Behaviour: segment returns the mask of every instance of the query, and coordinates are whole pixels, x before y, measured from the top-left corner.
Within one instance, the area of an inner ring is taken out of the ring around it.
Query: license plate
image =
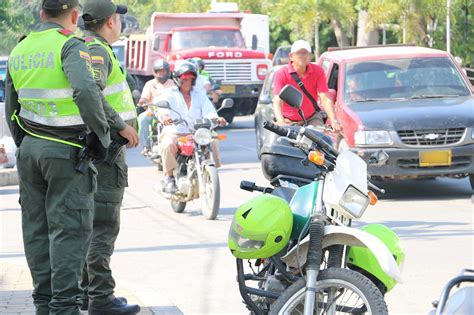
[[[419,163],[420,167],[444,166],[450,166],[452,162],[452,155],[451,150],[441,150],[437,151],[420,151],[419,154]]]
[[[231,85],[227,86],[221,86],[222,93],[229,94],[234,94],[236,89],[235,86]]]

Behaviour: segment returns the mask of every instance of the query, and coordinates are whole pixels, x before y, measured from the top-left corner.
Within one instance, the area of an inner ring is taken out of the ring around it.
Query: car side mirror
[[[271,104],[272,102],[272,100],[269,95],[262,95],[259,100],[260,103],[263,104]]]
[[[337,91],[333,89],[329,89],[327,93],[330,98],[333,102],[334,103],[336,102],[337,96]]]
[[[302,105],[303,96],[301,92],[294,87],[288,84],[283,87],[279,94],[280,99],[287,103],[290,106],[296,108],[300,108]]]
[[[157,108],[166,109],[170,109],[170,105],[167,100],[162,100],[155,103],[155,106],[159,107]]]
[[[255,35],[252,35],[252,50],[256,50],[258,47],[258,39],[257,35],[253,34]]]

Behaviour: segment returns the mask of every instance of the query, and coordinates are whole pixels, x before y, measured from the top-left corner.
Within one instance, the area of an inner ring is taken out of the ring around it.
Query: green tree
[[[28,33],[35,21],[35,17],[30,13],[34,10],[35,5],[28,1],[1,0],[0,5],[0,34],[2,34],[2,40],[0,43],[0,54],[8,54],[22,36]]]

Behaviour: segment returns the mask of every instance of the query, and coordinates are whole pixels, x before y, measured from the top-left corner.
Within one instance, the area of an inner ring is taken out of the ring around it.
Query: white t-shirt
[[[214,106],[210,101],[204,91],[195,87],[193,87],[190,94],[191,96],[191,105],[189,110],[182,94],[176,86],[165,90],[165,93],[162,98],[167,100],[173,110],[158,108],[158,117],[162,122],[162,116],[167,114],[172,120],[182,118],[186,120],[190,128],[183,124],[165,126],[163,130],[164,133],[189,133],[191,128],[193,128],[195,119],[207,118],[209,119],[218,118],[218,115]]]

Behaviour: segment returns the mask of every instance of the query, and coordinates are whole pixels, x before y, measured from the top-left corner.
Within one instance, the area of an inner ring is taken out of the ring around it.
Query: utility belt
[[[34,133],[28,130],[22,125],[21,121],[15,111],[10,119],[16,122],[19,127],[28,135],[45,140],[56,142],[73,147],[78,149],[76,166],[75,167],[76,171],[82,173],[86,173],[90,162],[97,164],[103,162],[113,165],[120,153],[124,150],[125,146],[129,141],[117,134],[113,137],[109,148],[104,148],[96,134],[91,132],[85,132],[79,136],[78,141],[76,142],[67,141],[46,136]]]

